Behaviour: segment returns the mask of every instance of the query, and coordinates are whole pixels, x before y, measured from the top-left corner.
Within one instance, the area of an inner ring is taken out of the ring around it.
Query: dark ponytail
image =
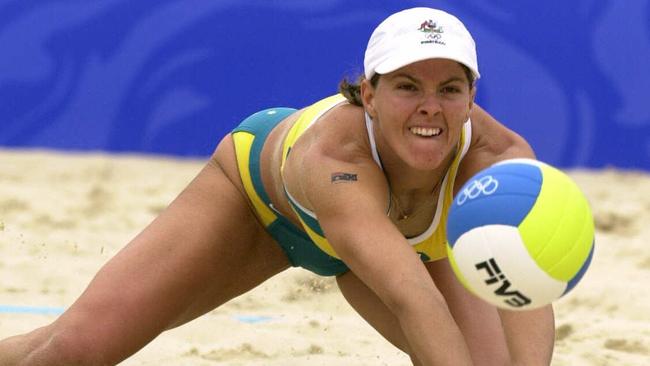
[[[351,104],[359,106],[363,106],[361,95],[360,87],[361,83],[365,80],[365,76],[363,74],[357,78],[356,82],[350,82],[347,77],[343,78],[339,84],[339,91],[348,101]],[[379,74],[374,74],[370,81],[370,82],[373,87],[376,87],[380,76]]]

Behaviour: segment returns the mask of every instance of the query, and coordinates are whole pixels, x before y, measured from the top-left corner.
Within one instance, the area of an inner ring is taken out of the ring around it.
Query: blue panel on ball
[[[595,246],[592,242],[592,246],[589,254],[587,259],[583,264],[580,269],[577,273],[567,284],[567,286],[562,296],[563,296],[574,288],[577,283],[581,280],[584,275],[586,271],[590,265],[592,259]]]
[[[525,163],[508,163],[489,167],[478,173],[467,182],[459,191],[454,200],[448,217],[447,228],[448,241],[452,247],[458,238],[464,233],[476,227],[499,224],[504,225],[518,226],[535,204],[542,185],[542,171],[536,165]]]

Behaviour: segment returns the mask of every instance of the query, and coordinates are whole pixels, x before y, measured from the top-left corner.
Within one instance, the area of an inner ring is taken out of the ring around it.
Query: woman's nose
[[[418,112],[424,115],[433,116],[440,112],[442,109],[439,96],[435,93],[427,93],[422,96],[422,99],[418,108]]]

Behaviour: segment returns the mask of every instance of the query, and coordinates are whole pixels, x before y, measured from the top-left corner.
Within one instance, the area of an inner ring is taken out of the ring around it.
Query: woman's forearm
[[[513,365],[548,366],[551,362],[555,337],[555,327],[553,307],[549,305],[542,308],[533,310],[520,312],[503,310],[499,310],[502,325],[505,333],[509,351]]]
[[[402,329],[416,358],[424,365],[451,365],[455,366],[472,365],[469,349],[459,328],[455,322],[442,296],[428,296],[424,299],[414,299],[395,311]]]

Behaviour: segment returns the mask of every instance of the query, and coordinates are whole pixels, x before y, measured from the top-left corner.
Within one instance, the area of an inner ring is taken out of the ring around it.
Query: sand
[[[0,338],[27,331],[50,322],[81,293],[96,271],[165,207],[202,167],[203,161],[157,157],[62,153],[48,151],[0,150]],[[291,269],[271,279],[253,291],[186,325],[163,334],[121,365],[410,365],[408,357],[387,343],[348,306],[331,279],[321,278],[299,269]],[[587,195],[593,207],[597,228],[597,247],[591,268],[574,291],[556,302],[557,339],[553,365],[649,365],[650,361],[650,252],[645,238],[650,236],[650,175],[638,172],[570,170],[571,174]]]

